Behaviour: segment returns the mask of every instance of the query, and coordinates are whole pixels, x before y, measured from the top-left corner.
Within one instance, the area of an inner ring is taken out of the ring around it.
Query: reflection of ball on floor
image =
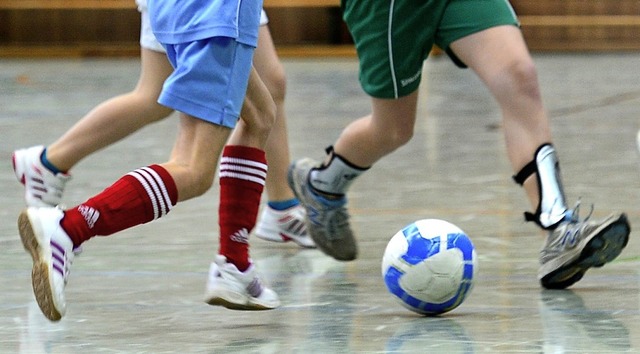
[[[475,248],[467,235],[456,226],[446,221],[435,219],[424,219],[410,224],[394,235],[389,242],[384,254],[382,264],[382,276],[389,291],[402,305],[415,312],[427,315],[435,315],[452,310],[460,305],[472,290],[477,267]]]

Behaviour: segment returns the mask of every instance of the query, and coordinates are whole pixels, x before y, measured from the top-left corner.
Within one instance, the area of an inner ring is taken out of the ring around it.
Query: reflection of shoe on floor
[[[550,289],[562,289],[570,286],[580,280],[588,269],[592,267],[600,267],[616,258],[622,251],[627,244],[630,231],[630,226],[625,214],[612,214],[608,217],[600,221],[593,221],[587,218],[581,221],[577,219],[577,207],[573,213],[574,218],[568,220],[549,233],[544,247],[540,253],[540,261],[541,265],[538,275],[543,287]]]
[[[221,347],[217,352],[228,354],[244,354],[249,353],[272,354],[279,354],[285,352],[283,342],[287,340],[281,337],[277,330],[274,330],[269,339],[265,338],[251,338],[244,336],[244,338],[239,332],[238,336],[243,338],[239,339],[230,340],[225,337],[220,344],[224,343],[224,347]],[[220,343],[215,343],[217,347]]]
[[[52,348],[55,343],[59,343],[66,332],[64,322],[53,323],[42,316],[41,310],[35,301],[29,301],[25,321],[21,315],[17,322],[20,329],[19,348],[18,353],[30,354],[37,353],[50,353]]]
[[[235,265],[226,262],[226,258],[218,254],[215,259],[211,264],[209,272],[205,295],[205,300],[209,305],[222,306],[229,309],[240,310],[268,310],[276,308],[281,305],[277,294],[272,290],[263,285],[257,274],[256,266],[252,264],[245,272],[240,272]]]
[[[336,262],[319,251],[307,250],[302,251],[296,250],[289,253],[280,252],[261,257],[255,261],[259,268],[269,270],[263,275],[268,283],[274,284],[279,283],[287,279],[295,280],[300,280],[306,283],[323,276],[333,268],[341,270],[345,266],[340,263]]]
[[[287,302],[290,306],[305,306],[316,303],[318,296],[317,287],[322,286],[316,283],[332,268],[337,268],[340,272],[344,272],[345,264],[336,261],[328,257],[319,251],[313,250],[301,250],[293,248],[286,251],[288,252],[275,252],[259,258],[255,262],[259,269],[268,270],[261,275],[265,282],[278,287],[280,294],[286,294]],[[326,277],[334,280],[338,276]],[[299,352],[307,352],[304,350],[299,350]]]
[[[631,348],[630,333],[624,324],[612,315],[612,311],[600,310],[592,310],[585,307],[584,300],[572,290],[544,290],[541,292],[540,311],[545,336],[545,345],[560,349],[567,352],[604,352],[613,350],[618,351],[626,351]]]
[[[309,175],[312,169],[317,166],[316,162],[310,159],[302,159],[291,163],[288,173],[288,183],[305,209],[307,231],[311,236],[318,248],[328,255],[338,260],[349,261],[357,258],[357,244],[349,223],[349,215],[345,206],[347,202],[346,197],[335,199],[326,198],[313,191],[312,187],[309,183]]]
[[[25,199],[27,206],[41,207],[56,206],[60,204],[66,183],[70,180],[71,176],[67,174],[61,173],[55,174],[42,164],[40,157],[44,149],[43,145],[29,148],[16,150],[13,154],[12,160],[14,171],[17,178],[25,187]]]
[[[304,209],[301,205],[297,205],[288,209],[280,211],[267,206],[265,206],[256,226],[254,233],[258,237],[265,240],[275,242],[294,242],[300,246],[306,248],[316,248],[315,244],[307,232],[304,220],[305,216]]]
[[[72,241],[59,224],[64,214],[62,210],[55,208],[31,208],[23,210],[19,216],[18,223],[19,231],[24,248],[29,252],[33,260],[32,277],[33,291],[40,309],[47,318],[52,321],[58,321],[64,316],[66,309],[65,296],[64,292],[70,268],[74,258]]]

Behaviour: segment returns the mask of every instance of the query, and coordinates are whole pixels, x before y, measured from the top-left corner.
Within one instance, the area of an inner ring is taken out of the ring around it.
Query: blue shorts
[[[230,37],[214,37],[206,39],[187,43],[175,44],[166,44],[167,56],[175,70],[166,80],[159,98],[159,103],[173,109],[212,123],[230,128],[234,128],[239,118],[247,88],[252,62],[254,47],[240,43]]]
[[[149,16],[147,4],[147,0],[135,0],[138,7],[138,10],[141,14],[140,43],[141,48],[143,48],[158,52],[165,53],[164,46],[158,41],[153,33]],[[268,18],[266,13],[263,8],[261,12],[260,22],[260,26],[268,25]]]

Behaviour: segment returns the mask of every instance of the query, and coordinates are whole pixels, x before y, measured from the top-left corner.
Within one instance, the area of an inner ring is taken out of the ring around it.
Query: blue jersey
[[[262,0],[148,0],[149,15],[153,31],[159,42],[166,44],[174,44],[185,43],[215,37],[231,37],[241,43],[253,46],[257,46],[258,31],[262,6]]]

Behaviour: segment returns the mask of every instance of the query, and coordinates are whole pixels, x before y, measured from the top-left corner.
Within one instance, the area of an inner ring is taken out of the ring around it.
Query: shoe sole
[[[575,260],[550,273],[541,279],[542,286],[548,289],[563,289],[572,285],[581,279],[589,268],[594,267],[600,267],[616,258],[626,246],[628,242],[630,231],[630,227],[626,215],[622,214],[618,219],[606,227],[591,239],[582,251],[579,257]]]
[[[32,285],[34,294],[37,302],[43,314],[51,321],[58,321],[62,318],[62,314],[56,309],[53,299],[53,293],[51,285],[49,281],[49,264],[41,257],[43,250],[38,240],[28,215],[28,210],[23,210],[18,217],[18,226],[19,232],[24,248],[31,256],[33,261],[32,274]]]
[[[208,292],[206,295],[205,302],[212,306],[221,306],[231,310],[252,311],[257,311],[272,310],[279,306],[281,303],[276,303],[271,306],[264,305],[256,302],[251,302],[251,299],[245,295],[236,292],[223,290],[217,289],[219,290]]]
[[[318,249],[319,249],[324,253],[339,261],[354,261],[357,257],[357,248],[355,238],[352,234],[350,238],[353,240],[349,240],[354,246],[350,249],[345,249],[343,246],[338,252],[332,245],[328,244],[327,239],[314,233],[314,226],[309,218],[310,212],[303,202],[302,204],[306,211],[305,224],[308,232]],[[302,187],[297,184],[295,176],[294,176],[296,167],[294,161],[289,167],[287,175],[288,184],[294,193],[297,199],[302,202],[304,199],[302,196]]]
[[[215,296],[206,300],[205,302],[210,305],[215,306],[221,306],[231,310],[252,311],[256,311],[273,310],[278,306],[272,307],[266,306],[258,304],[252,303],[249,304],[245,303],[244,304],[231,301],[221,296]]]

